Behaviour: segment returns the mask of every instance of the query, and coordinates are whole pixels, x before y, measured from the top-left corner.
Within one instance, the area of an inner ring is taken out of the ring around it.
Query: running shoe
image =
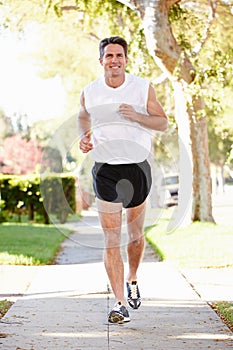
[[[121,302],[117,302],[114,307],[110,312],[108,316],[108,321],[111,323],[116,323],[120,324],[131,321],[130,320],[130,319],[128,311],[125,306],[122,305]]]
[[[138,286],[137,281],[132,281],[131,283],[127,282],[126,283],[127,290],[128,294],[128,296],[127,300],[130,307],[134,309],[138,309],[139,308],[141,304],[141,300]]]

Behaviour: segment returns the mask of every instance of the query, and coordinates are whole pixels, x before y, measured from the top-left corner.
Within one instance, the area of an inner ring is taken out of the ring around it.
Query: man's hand
[[[121,104],[119,107],[119,113],[124,117],[136,122],[138,121],[138,114],[132,106],[127,104]]]
[[[93,146],[91,142],[90,143],[91,137],[91,133],[89,132],[90,133],[86,133],[81,139],[79,145],[79,147],[83,153],[87,153],[93,149]]]

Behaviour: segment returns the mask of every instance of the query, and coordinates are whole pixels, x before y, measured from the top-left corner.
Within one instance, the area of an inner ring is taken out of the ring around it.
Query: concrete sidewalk
[[[162,350],[205,349],[224,350],[233,347],[233,335],[207,303],[192,287],[185,277],[173,266],[166,263],[158,262],[147,247],[145,258],[139,270],[140,291],[143,298],[142,307],[138,310],[130,310],[131,322],[123,325],[112,325],[107,323],[107,315],[114,303],[113,295],[108,293],[108,282],[102,260],[102,234],[94,215],[85,218],[79,224],[74,224],[76,231],[63,245],[63,250],[56,260],[59,265],[36,267],[17,267],[20,275],[23,268],[29,278],[24,277],[22,289],[18,294],[25,294],[21,297],[17,297],[17,290],[13,294],[17,300],[2,320],[0,333],[5,337],[0,339],[0,349],[5,350],[62,350],[105,349],[109,350],[131,348],[137,350]],[[3,277],[9,275],[14,267],[2,267]],[[125,239],[123,234],[123,250]],[[195,281],[195,275],[191,276]]]

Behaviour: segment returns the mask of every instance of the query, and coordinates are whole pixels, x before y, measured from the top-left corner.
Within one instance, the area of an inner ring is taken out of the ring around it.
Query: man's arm
[[[82,92],[80,99],[80,110],[78,118],[78,126],[80,137],[79,147],[83,153],[88,153],[93,147],[92,143],[90,142],[91,138],[91,118],[85,107],[85,102],[84,93]]]
[[[164,131],[166,130],[168,125],[167,121],[167,117],[163,109],[157,99],[156,96],[154,88],[150,85],[148,95],[147,107],[147,111],[149,115],[145,115],[140,113],[137,113],[132,106],[125,104],[120,105],[119,110],[120,114],[126,118],[127,118],[133,121],[140,123],[141,125],[151,129],[160,131]]]

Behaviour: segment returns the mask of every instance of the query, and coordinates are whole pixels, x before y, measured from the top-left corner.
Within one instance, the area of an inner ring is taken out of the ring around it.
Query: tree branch
[[[74,11],[78,10],[78,7],[76,5],[72,5],[68,6],[61,6],[61,10],[63,11],[67,11],[76,10]]]
[[[218,0],[209,0],[210,11],[208,19],[203,35],[202,39],[196,46],[193,50],[191,54],[192,57],[196,57],[200,52],[204,46],[208,39],[210,34],[210,29],[214,20],[215,20],[216,15],[217,1]]]
[[[167,0],[167,4],[168,10],[170,8],[181,1],[182,0]]]

